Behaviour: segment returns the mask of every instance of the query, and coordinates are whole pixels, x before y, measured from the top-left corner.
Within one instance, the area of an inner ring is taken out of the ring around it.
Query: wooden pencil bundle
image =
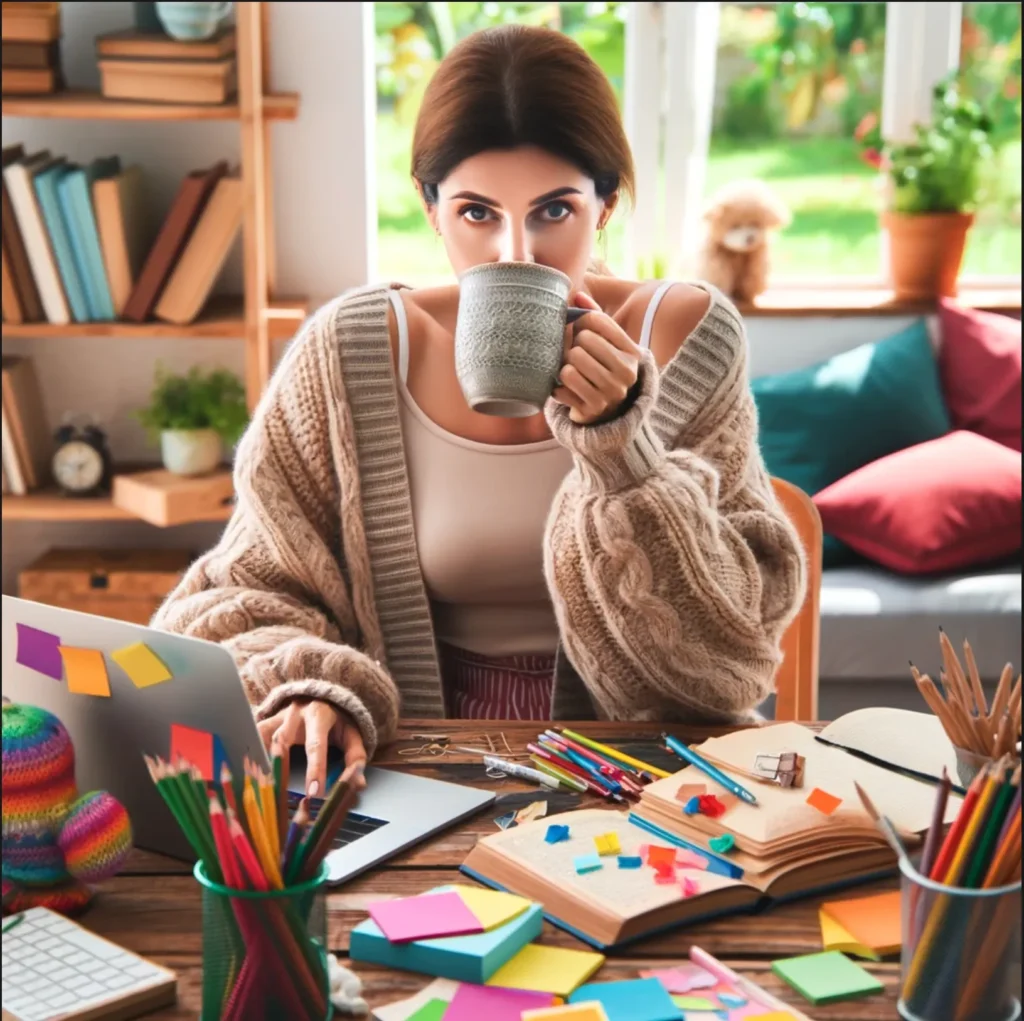
[[[927,674],[922,674],[911,662],[911,671],[919,691],[931,710],[938,718],[954,746],[987,759],[998,759],[1005,755],[1015,754],[1021,731],[1022,682],[1020,673],[1011,688],[1013,669],[1009,662],[1004,666],[991,707],[987,703],[973,651],[968,641],[964,642],[965,671],[948,636],[940,627],[940,643],[944,667],[940,673],[941,690]]]

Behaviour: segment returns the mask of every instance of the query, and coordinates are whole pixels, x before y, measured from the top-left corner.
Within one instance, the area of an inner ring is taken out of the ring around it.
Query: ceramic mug
[[[231,10],[232,2],[164,2],[157,0],[156,5],[157,15],[167,34],[180,41],[196,41],[208,39],[216,35],[221,23]]]
[[[564,359],[565,327],[589,310],[567,306],[572,284],[568,276],[555,269],[531,263],[503,262],[482,264],[462,273],[455,336],[456,375],[468,404],[478,412],[503,417],[526,417],[541,411],[557,385],[557,378]]]

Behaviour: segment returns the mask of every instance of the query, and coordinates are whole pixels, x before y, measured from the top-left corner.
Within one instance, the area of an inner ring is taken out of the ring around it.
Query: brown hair
[[[582,47],[557,30],[516,25],[504,25],[476,32],[456,45],[441,63],[426,90],[413,135],[412,174],[420,182],[428,202],[436,201],[438,184],[462,161],[484,151],[533,145],[574,164],[594,180],[598,194],[605,198],[620,189],[632,198],[634,183],[633,160],[611,84]]]

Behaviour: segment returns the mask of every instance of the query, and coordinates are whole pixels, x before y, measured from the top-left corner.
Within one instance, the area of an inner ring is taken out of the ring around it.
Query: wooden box
[[[179,476],[163,469],[114,476],[112,499],[115,505],[154,525],[165,527],[200,521],[225,521],[230,515],[234,492],[231,472],[225,469],[206,476],[192,478]]]
[[[104,97],[114,99],[183,104],[216,105],[226,103],[235,93],[237,85],[236,60],[232,57],[223,60],[205,61],[115,59],[102,59],[98,60],[101,76],[101,92]]]
[[[144,625],[148,623],[164,599],[172,590],[193,558],[189,552],[170,550],[127,550],[51,549],[19,574],[19,596],[46,604]]]
[[[61,17],[60,4],[55,2],[3,2],[0,14],[2,25],[0,32],[3,41],[14,42],[48,43],[59,39],[61,34]]]

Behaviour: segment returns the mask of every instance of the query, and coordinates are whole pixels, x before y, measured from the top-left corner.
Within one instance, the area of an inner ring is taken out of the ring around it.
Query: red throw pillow
[[[875,461],[841,479],[813,497],[826,531],[870,559],[899,573],[916,574],[956,570],[1012,554],[1022,546],[1022,473],[1020,456],[1011,449],[972,432],[959,431],[916,445]]]
[[[939,301],[939,319],[941,331],[939,366],[946,403],[955,427],[978,433],[1021,452],[1022,350],[1021,320],[962,307],[947,298]]]

